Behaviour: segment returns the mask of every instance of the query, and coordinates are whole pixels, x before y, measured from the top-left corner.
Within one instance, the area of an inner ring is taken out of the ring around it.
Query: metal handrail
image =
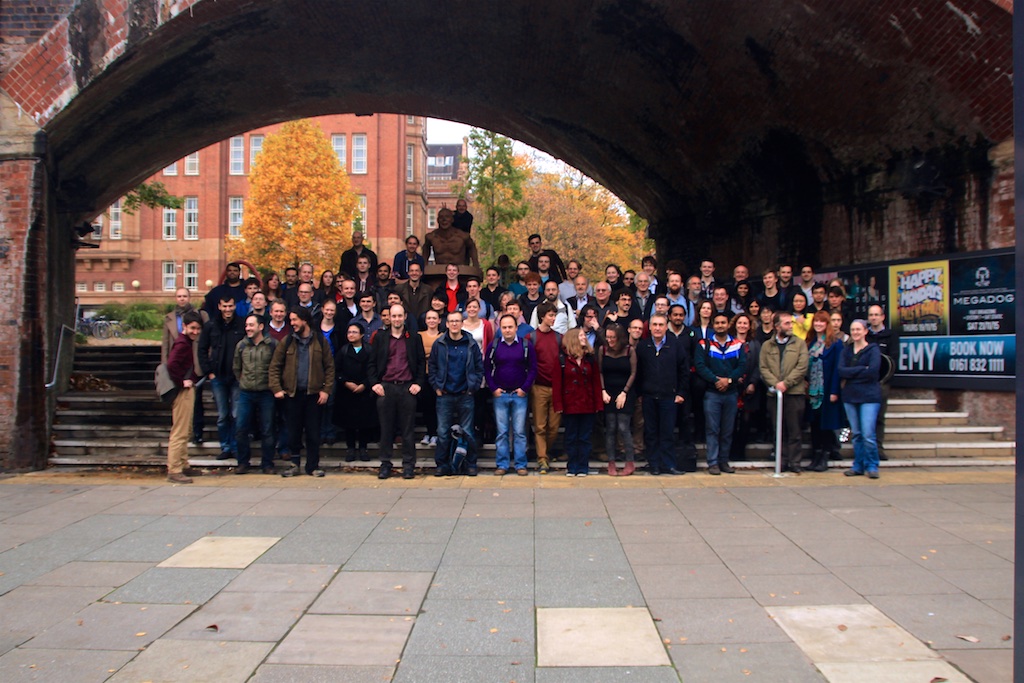
[[[59,369],[59,364],[63,342],[66,332],[76,333],[77,330],[62,323],[58,339],[58,346],[54,357],[52,378],[50,382],[45,385],[46,390],[53,389],[57,384],[57,377]],[[80,312],[80,307],[79,298],[75,297],[75,317],[74,319],[77,325]]]

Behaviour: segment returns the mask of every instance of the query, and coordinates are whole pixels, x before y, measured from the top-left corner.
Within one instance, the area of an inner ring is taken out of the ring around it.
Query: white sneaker
[[[569,477],[573,477],[578,476],[573,473],[570,472],[566,472],[566,476]]]
[[[583,472],[585,473],[578,473],[577,472],[576,477],[584,477],[588,476],[587,473]]]
[[[432,436],[429,440],[429,446],[434,447],[438,446],[437,445],[437,438],[436,436]]]
[[[420,443],[425,446],[429,446],[430,444],[431,437],[430,436],[425,434],[423,438],[421,439]]]

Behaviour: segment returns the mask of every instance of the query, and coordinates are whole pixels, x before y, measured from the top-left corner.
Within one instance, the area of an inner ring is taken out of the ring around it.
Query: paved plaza
[[[844,478],[839,471],[774,479],[760,471],[720,477],[481,477],[379,481],[366,473],[325,477],[203,476],[190,486],[172,486],[154,474],[35,473],[0,479],[0,681],[118,682],[161,681],[515,683],[765,681],[854,683],[1012,681],[1014,471],[1006,467],[885,470],[882,481]]]

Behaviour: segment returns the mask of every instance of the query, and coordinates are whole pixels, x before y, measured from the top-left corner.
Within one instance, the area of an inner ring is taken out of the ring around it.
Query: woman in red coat
[[[587,477],[591,450],[591,435],[596,414],[604,410],[600,374],[593,350],[587,342],[585,332],[581,329],[571,330],[563,337],[562,347],[564,355],[561,391],[553,396],[554,411],[561,413],[567,459],[567,476]]]

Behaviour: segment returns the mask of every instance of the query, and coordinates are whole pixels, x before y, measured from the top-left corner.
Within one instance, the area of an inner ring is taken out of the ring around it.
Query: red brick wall
[[[46,452],[45,357],[46,339],[44,321],[47,314],[45,254],[44,244],[43,183],[45,175],[42,162],[30,159],[0,160],[0,386],[5,388],[0,394],[0,469],[20,469],[44,466]]]

